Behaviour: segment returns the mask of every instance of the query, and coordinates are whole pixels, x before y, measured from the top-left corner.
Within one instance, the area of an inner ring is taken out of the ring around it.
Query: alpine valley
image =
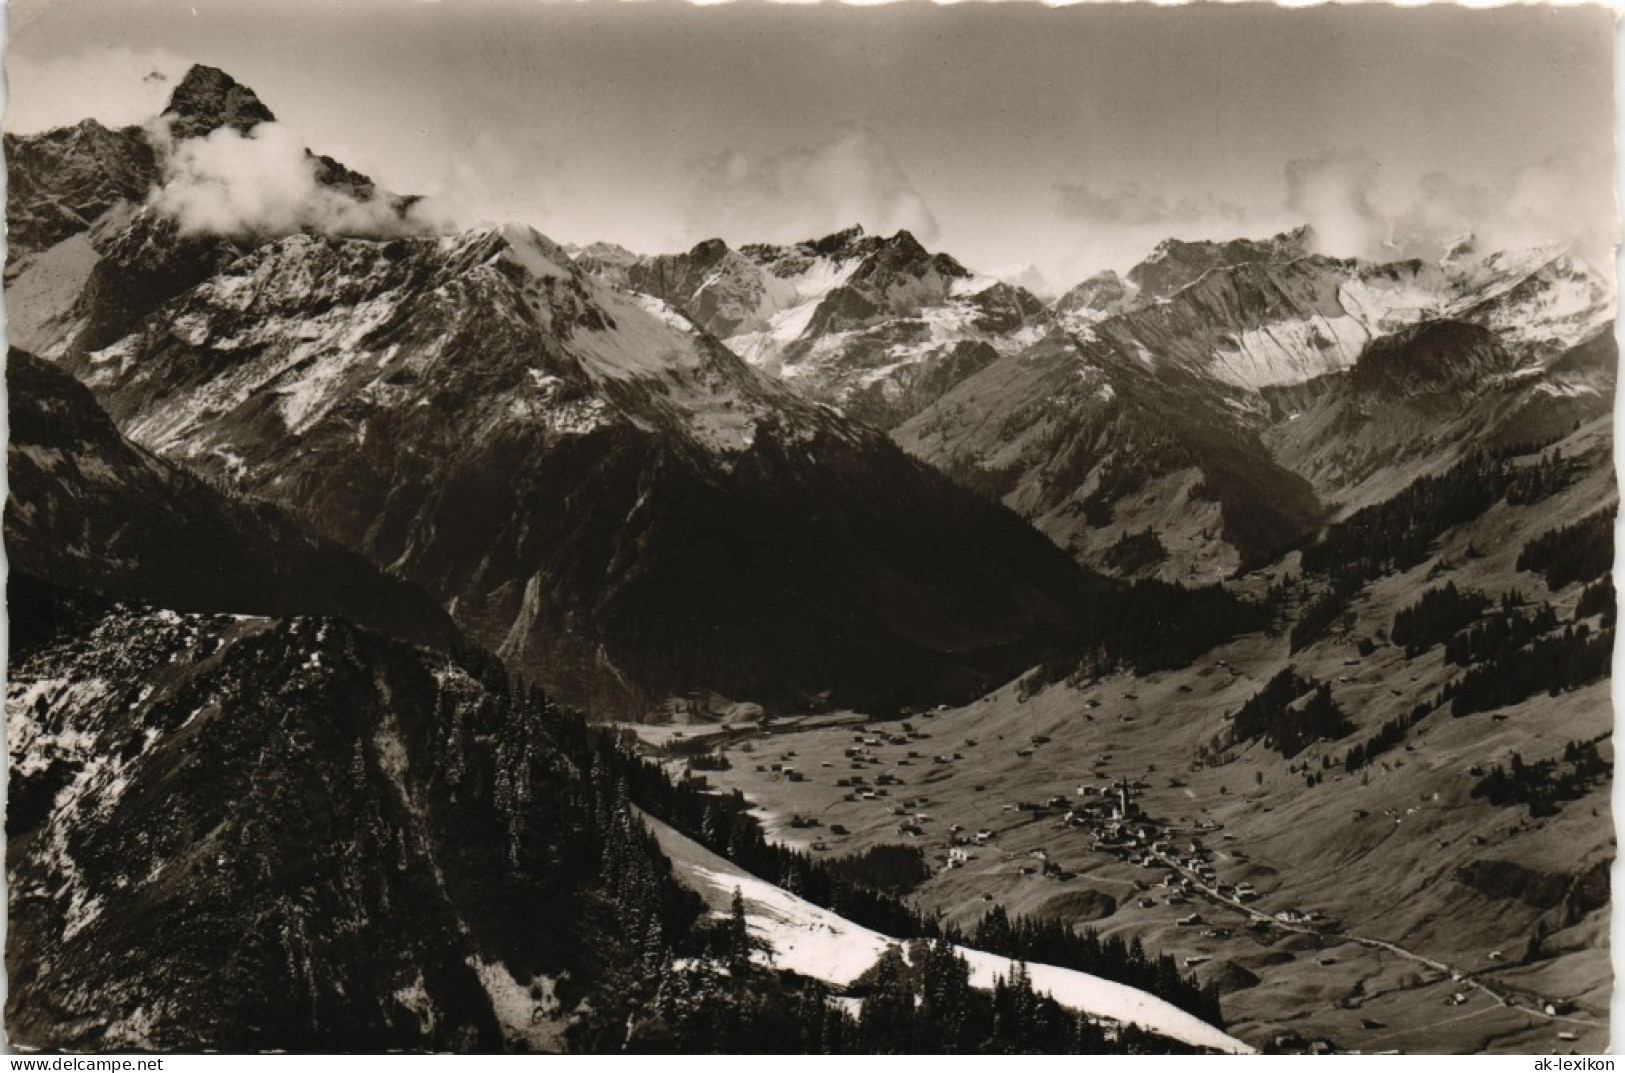
[[[1324,256],[1311,228],[1224,242],[1168,240],[1126,274],[1100,273],[1051,300],[896,231],[645,255],[607,243],[565,247],[521,223],[458,231],[319,150],[295,148],[300,211],[227,226],[187,201],[199,162],[242,144],[269,151],[288,133],[256,93],[218,69],[195,65],[149,124],[7,134],[8,503],[8,1037],[20,1050],[846,1052],[1600,1051],[1608,1041],[1611,818],[1614,283],[1568,248],[1486,250],[1466,238],[1441,259],[1379,262]]]

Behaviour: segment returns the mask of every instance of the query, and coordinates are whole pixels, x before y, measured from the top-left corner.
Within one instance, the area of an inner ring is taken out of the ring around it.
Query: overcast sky
[[[314,149],[334,155],[397,191],[428,193],[463,220],[524,219],[560,241],[612,240],[644,252],[678,249],[715,234],[735,243],[810,238],[855,221],[886,232],[902,227],[984,271],[1030,260],[1063,285],[1101,266],[1127,267],[1162,238],[1264,234],[1309,220],[1330,253],[1421,253],[1468,229],[1497,244],[1608,238],[1613,209],[1612,13],[1604,8],[1427,9],[976,5],[868,7],[474,0],[21,0],[10,5],[7,130],[31,131],[90,117],[132,123],[160,110],[168,88],[192,61],[218,65],[249,86]]]

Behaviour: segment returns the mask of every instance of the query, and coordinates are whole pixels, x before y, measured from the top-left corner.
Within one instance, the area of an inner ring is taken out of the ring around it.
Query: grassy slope
[[[1435,691],[1453,675],[1438,649],[1410,661],[1390,646],[1360,660],[1355,641],[1390,626],[1395,611],[1444,578],[1496,594],[1514,585],[1536,600],[1549,596],[1538,576],[1515,573],[1512,564],[1527,539],[1603,504],[1615,493],[1606,467],[1537,507],[1499,506],[1446,539],[1430,564],[1374,584],[1354,605],[1354,628],[1332,634],[1290,661],[1333,687],[1336,701],[1361,729],[1345,740],[1304,754],[1318,771],[1321,750],[1335,759],[1322,785],[1309,790],[1280,757],[1250,746],[1224,767],[1188,770],[1198,746],[1223,731],[1224,719],[1289,660],[1285,639],[1250,635],[1180,671],[1139,679],[1115,678],[1077,690],[1061,684],[1021,703],[1012,684],[966,707],[914,720],[927,740],[870,750],[887,763],[862,769],[870,783],[884,769],[906,781],[881,800],[845,803],[834,779],[852,773],[842,751],[854,742],[849,728],[777,735],[730,749],[735,768],[712,779],[747,791],[780,837],[806,845],[821,836],[835,854],[902,839],[891,809],[904,799],[927,795],[924,845],[933,856],[945,853],[950,823],[1000,832],[965,868],[940,872],[919,890],[919,901],[967,924],[984,912],[987,894],[1017,913],[1043,913],[1067,892],[1100,891],[1117,900],[1119,909],[1094,925],[1106,932],[1141,936],[1152,950],[1214,958],[1197,971],[1206,980],[1235,962],[1261,977],[1259,986],[1227,994],[1225,1012],[1237,1036],[1258,1044],[1285,1030],[1330,1037],[1346,1048],[1455,1052],[1606,1048],[1606,1028],[1552,1022],[1473,992],[1462,1007],[1444,1005],[1460,985],[1421,965],[1351,943],[1320,951],[1310,936],[1255,940],[1238,913],[1193,905],[1140,908],[1135,884],[1157,874],[1091,851],[1089,836],[1005,807],[1126,774],[1146,778],[1145,807],[1154,815],[1188,825],[1207,817],[1225,826],[1208,838],[1221,882],[1252,881],[1262,894],[1259,909],[1319,909],[1348,932],[1390,940],[1460,968],[1579,1004],[1578,1018],[1605,1023],[1611,978],[1606,941],[1607,908],[1591,913],[1546,944],[1558,956],[1513,969],[1540,911],[1514,898],[1491,899],[1454,879],[1457,867],[1478,859],[1510,860],[1542,872],[1573,873],[1614,854],[1608,785],[1566,805],[1558,816],[1531,822],[1522,808],[1494,808],[1470,797],[1472,765],[1559,754],[1565,741],[1603,734],[1613,725],[1608,685],[1603,682],[1557,698],[1538,696],[1501,712],[1456,719],[1440,710],[1413,729],[1408,743],[1371,767],[1368,784],[1335,766],[1347,748]],[[1608,448],[1606,422],[1585,426],[1564,444],[1565,455]],[[1064,882],[1020,873],[1041,848],[1077,875]],[[1195,909],[1235,934],[1214,939],[1175,921]],[[764,770],[791,750],[807,782],[792,783]],[[786,821],[793,812],[819,815],[826,830],[790,830]],[[1565,618],[1579,590],[1575,585],[1553,599]],[[1017,756],[1033,734],[1051,737],[1028,758]],[[937,767],[930,757],[956,750],[965,760]],[[1427,575],[1441,560],[1451,568],[1431,583]],[[851,836],[829,836],[829,823],[844,824]],[[1558,1030],[1577,1032],[1578,1041],[1558,1041]],[[1464,556],[1470,541],[1484,558]],[[899,767],[910,748],[922,755]]]

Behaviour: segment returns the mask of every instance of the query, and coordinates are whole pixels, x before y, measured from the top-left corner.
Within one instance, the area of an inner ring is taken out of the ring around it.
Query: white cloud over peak
[[[692,172],[686,219],[691,236],[697,239],[719,235],[744,241],[792,242],[821,236],[857,223],[878,234],[906,228],[927,244],[939,236],[939,223],[884,140],[867,127],[848,130],[822,144],[763,156],[730,151],[700,161]]]
[[[422,233],[430,229],[421,208],[405,214],[383,196],[359,197],[318,181],[316,160],[307,153],[303,138],[286,124],[261,123],[246,134],[223,127],[202,138],[189,139],[173,144],[165,157],[163,182],[148,201],[153,209],[176,220],[185,232],[262,238],[309,230],[338,235],[384,236]]]

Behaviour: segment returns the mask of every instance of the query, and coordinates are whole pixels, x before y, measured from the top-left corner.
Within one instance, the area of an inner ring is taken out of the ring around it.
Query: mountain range
[[[568,248],[519,223],[452,232],[424,223],[417,202],[308,147],[293,153],[305,209],[221,226],[184,213],[188,159],[287,137],[269,106],[222,70],[194,66],[147,125],[7,134],[9,486],[4,532],[11,572],[8,1023],[23,1046],[72,1049],[658,1049],[678,1039],[747,1046],[746,979],[760,983],[757,1032],[781,1017],[832,1049],[866,1040],[819,988],[887,995],[885,973],[802,979],[751,965],[742,907],[731,924],[711,920],[643,825],[740,857],[763,832],[807,855],[760,854],[795,893],[919,939],[961,940],[995,898],[1070,929],[1114,913],[1133,878],[1055,865],[1045,836],[1020,850],[1044,864],[964,872],[967,833],[948,836],[924,874],[876,862],[926,856],[929,814],[883,801],[856,776],[872,745],[904,743],[889,778],[932,786],[941,810],[980,827],[988,797],[1071,790],[1115,754],[1220,812],[1275,877],[1303,848],[1284,816],[1323,832],[1355,806],[1354,772],[1438,710],[1467,708],[1383,786],[1440,801],[1421,769],[1449,778],[1450,817],[1406,827],[1299,867],[1279,897],[1328,899],[1362,939],[1381,925],[1359,907],[1404,899],[1405,943],[1447,959],[1539,923],[1554,940],[1494,986],[1591,1002],[1601,832],[1567,827],[1579,871],[1558,869],[1536,827],[1506,831],[1503,857],[1476,853],[1499,814],[1461,771],[1491,766],[1460,719],[1492,710],[1494,754],[1533,757],[1596,746],[1597,644],[1613,640],[1601,531],[1616,501],[1608,426],[1616,385],[1613,281],[1564,248],[1484,252],[1467,240],[1437,261],[1332,258],[1310,228],[1221,242],[1169,239],[1125,273],[1102,272],[1049,299],[896,234],[849,229],[799,242],[641,254],[605,242]],[[1257,1047],[1324,1020],[1297,962],[1230,945],[1154,972],[1126,939],[1180,949],[1184,934],[1132,911],[1110,924],[1116,970],[1162,995],[1219,992]],[[845,870],[822,872],[808,817],[887,808],[844,824]],[[1076,1042],[1093,1030],[1023,1006],[1033,1032]],[[1465,883],[1477,894],[1452,937],[1436,901]],[[1361,868],[1359,906],[1330,895],[1335,866]],[[647,765],[606,723],[628,728],[664,768]],[[954,731],[920,755],[926,717]],[[1556,892],[1518,886],[1525,857]],[[1325,793],[1314,776],[1337,764],[1351,779]],[[796,770],[790,740],[832,771]],[[1256,779],[1245,812],[1230,765]]]

